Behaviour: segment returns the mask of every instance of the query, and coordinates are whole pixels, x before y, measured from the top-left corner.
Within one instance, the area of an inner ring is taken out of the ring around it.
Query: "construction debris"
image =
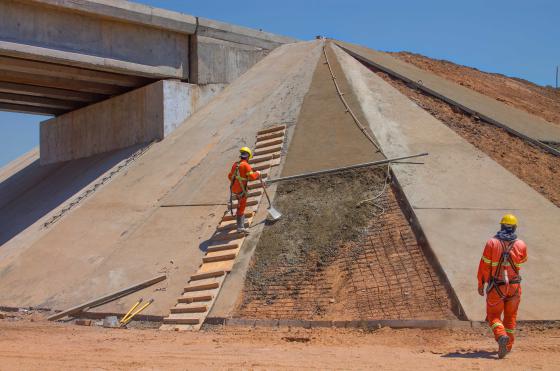
[[[82,312],[86,308],[90,309],[102,305],[130,294],[160,282],[166,279],[167,275],[159,275],[148,280],[133,285],[126,288],[103,296],[52,315],[47,318],[48,320],[53,321]]]

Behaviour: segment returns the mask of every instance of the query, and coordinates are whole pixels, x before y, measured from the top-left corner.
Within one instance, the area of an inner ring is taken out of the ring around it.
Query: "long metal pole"
[[[556,89],[558,89],[558,82],[559,70],[559,66],[557,66],[556,69]]]
[[[346,170],[356,169],[361,168],[378,166],[394,162],[401,160],[419,157],[428,155],[428,153],[422,153],[418,154],[400,157],[388,159],[372,162],[364,163],[343,167],[330,169],[314,172],[307,173],[267,180],[267,183],[274,183],[276,182],[292,180],[310,177],[314,176],[334,173]]]

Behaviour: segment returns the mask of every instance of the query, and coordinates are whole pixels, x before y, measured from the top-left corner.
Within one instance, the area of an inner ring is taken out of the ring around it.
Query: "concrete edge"
[[[461,320],[468,320],[466,314],[462,305],[437,256],[431,247],[427,238],[420,224],[412,206],[409,201],[400,184],[397,177],[392,170],[390,170],[392,182],[391,185],[396,195],[397,201],[402,211],[410,224],[414,234],[422,250],[434,268],[435,271],[439,278],[443,281],[444,287],[451,301],[451,308],[454,314]]]
[[[556,156],[560,156],[560,151],[548,145],[543,141],[530,137],[515,130],[510,127],[459,103],[426,87],[422,84],[396,72],[386,67],[374,62],[369,59],[349,50],[335,40],[333,40],[337,46],[356,59],[361,62],[371,66],[405,82],[406,83],[424,92],[458,108],[471,115],[479,118],[489,123],[499,127],[514,135],[519,137],[544,150]]]
[[[207,317],[204,325],[213,325],[264,328],[276,328],[293,327],[310,329],[317,328],[337,328],[360,329],[367,329],[372,330],[387,327],[398,329],[410,328],[411,329],[446,329],[469,328],[478,328],[484,326],[485,322],[473,321],[449,320],[310,320],[288,319],[272,320],[264,319],[229,318],[219,317]]]
[[[151,27],[187,34],[194,34],[198,32],[200,26],[204,27],[208,34],[212,34],[216,38],[223,38],[230,41],[231,36],[235,39],[248,38],[274,44],[281,44],[299,41],[295,39],[253,29],[198,17],[187,14],[136,3],[130,1],[100,0],[82,0],[78,1],[68,0],[25,0],[26,2],[54,8],[61,8],[67,11],[77,12],[119,21],[144,25]]]
[[[456,320],[426,320],[420,319],[400,320],[382,319],[358,320],[312,320],[290,319],[255,319],[239,318],[217,317],[207,317],[202,326],[223,326],[240,327],[263,328],[287,328],[291,327],[308,329],[321,328],[335,328],[358,329],[375,330],[384,327],[388,327],[394,329],[457,329],[484,328],[488,324],[484,321]],[[125,313],[107,312],[82,312],[75,316],[70,316],[71,320],[78,319],[102,319],[108,316],[114,316],[121,317]],[[5,312],[18,312],[23,310],[47,312],[52,310],[45,308],[23,308],[3,306],[0,305],[0,311]],[[558,320],[525,320],[517,321],[517,325],[560,324],[560,319]],[[158,322],[163,322],[164,316],[140,314],[134,317],[135,321]]]
[[[180,69],[176,69],[172,67],[158,66],[148,66],[132,62],[123,61],[109,58],[52,49],[0,40],[0,55],[45,62],[67,65],[84,68],[128,75],[132,75],[156,79],[166,79],[173,78],[184,79],[187,72]]]

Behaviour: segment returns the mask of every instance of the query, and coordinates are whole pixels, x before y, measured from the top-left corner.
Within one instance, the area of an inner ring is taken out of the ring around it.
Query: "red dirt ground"
[[[424,70],[430,71],[438,75],[509,105],[538,116],[550,122],[560,125],[560,90],[549,87],[543,87],[522,79],[509,77],[500,74],[483,72],[474,68],[463,66],[444,60],[436,60],[417,54],[407,52],[389,53],[395,57],[412,64]]]
[[[336,329],[306,329],[284,328],[278,329],[229,327],[200,332],[172,332],[153,330],[127,330],[57,324],[36,318],[34,323],[26,319],[16,321],[0,320],[0,370],[148,370],[261,369],[335,369],[432,370],[436,369],[457,370],[469,369],[473,370],[502,368],[512,370],[560,369],[560,329],[555,325],[520,328],[516,349],[503,360],[496,360],[495,341],[489,337],[487,328],[463,330],[395,330],[384,328],[375,331]]]

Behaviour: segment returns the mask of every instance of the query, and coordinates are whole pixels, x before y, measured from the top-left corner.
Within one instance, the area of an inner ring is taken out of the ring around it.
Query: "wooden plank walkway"
[[[187,330],[196,331],[200,329],[214,304],[227,275],[231,271],[245,239],[245,235],[237,233],[235,216],[232,216],[228,208],[224,213],[222,219],[210,241],[207,251],[197,272],[190,277],[184,289],[175,306],[171,308],[169,316],[164,319],[161,330]],[[280,164],[281,151],[283,146],[287,127],[283,125],[265,129],[258,132],[255,147],[254,157],[250,161],[253,169],[261,171],[264,179],[268,176],[268,172],[271,168]],[[250,191],[247,204],[246,219],[246,226],[250,226],[263,194],[261,185],[259,181],[249,182]],[[232,207],[236,207],[235,201]]]

